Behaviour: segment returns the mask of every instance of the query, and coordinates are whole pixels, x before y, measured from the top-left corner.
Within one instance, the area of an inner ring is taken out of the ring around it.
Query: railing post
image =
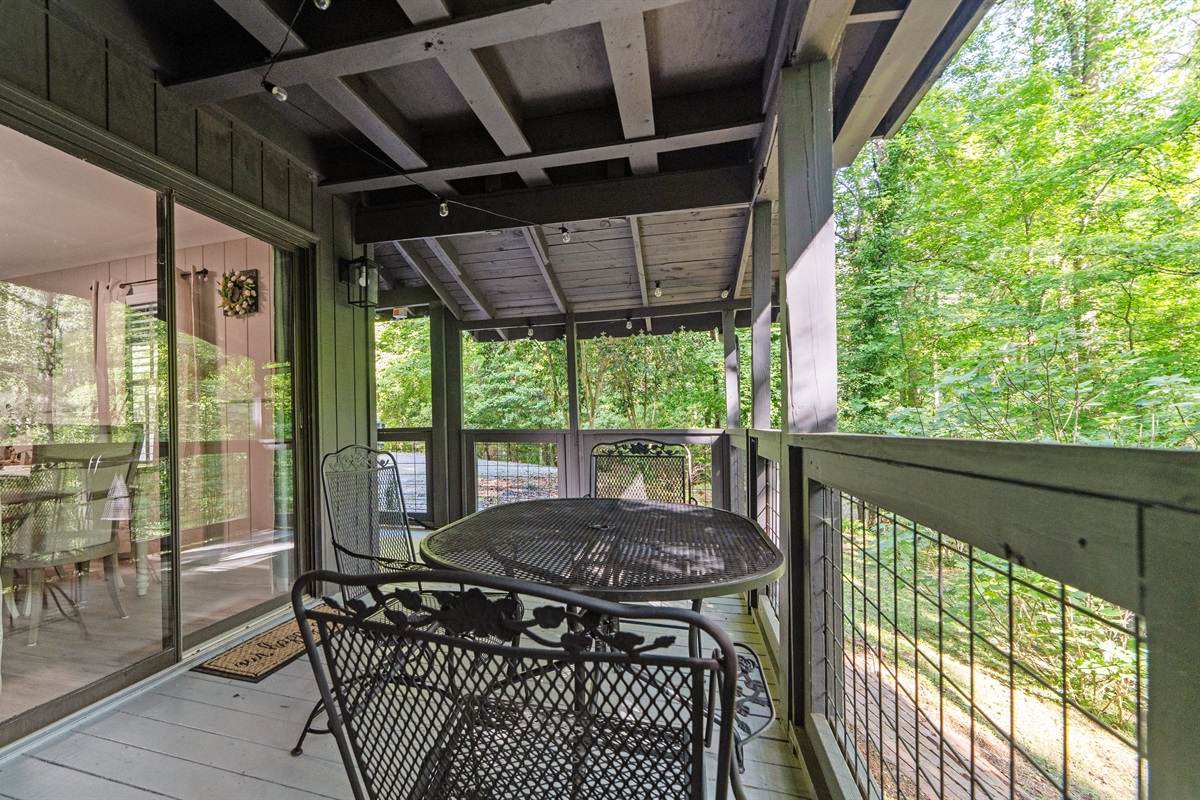
[[[463,506],[462,475],[462,393],[461,330],[458,322],[444,306],[436,302],[430,304],[430,339],[433,441],[430,457],[430,480],[438,488],[433,493],[433,506],[431,510],[435,526],[441,526],[462,516]]]
[[[579,497],[586,494],[582,469],[583,456],[580,438],[580,428],[578,366],[578,348],[577,331],[574,314],[568,312],[565,319],[565,342],[568,396],[568,428],[566,438],[566,457],[562,462],[566,467],[566,473],[561,475],[560,480],[564,485],[565,497]]]

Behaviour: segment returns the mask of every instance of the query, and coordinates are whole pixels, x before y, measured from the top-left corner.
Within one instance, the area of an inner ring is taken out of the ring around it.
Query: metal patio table
[[[692,600],[755,589],[780,577],[784,571],[784,556],[755,522],[732,512],[692,505],[625,499],[574,498],[525,501],[491,507],[452,523],[425,537],[419,546],[423,560],[433,566],[505,576],[560,587],[614,602]]]

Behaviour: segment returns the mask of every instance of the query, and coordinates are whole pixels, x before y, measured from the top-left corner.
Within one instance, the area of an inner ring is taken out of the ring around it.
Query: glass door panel
[[[175,269],[179,415],[179,475],[182,631],[185,637],[227,623],[287,594],[294,573],[293,482],[291,287],[292,254],[177,205]],[[243,295],[250,300],[243,307],[236,302]]]

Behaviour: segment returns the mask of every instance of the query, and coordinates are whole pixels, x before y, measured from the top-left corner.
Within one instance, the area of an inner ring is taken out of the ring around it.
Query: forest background
[[[1200,0],[1000,0],[895,137],[867,145],[853,165],[837,174],[838,285],[840,431],[1191,448],[1200,444]],[[716,332],[590,340],[580,344],[581,424],[593,428],[724,427],[723,349]],[[482,345],[466,338],[464,349],[465,424],[477,428],[563,428],[567,423],[564,343],[521,341]],[[430,425],[428,326],[422,319],[380,323],[377,329],[378,415],[387,428]],[[774,407],[778,409],[778,335],[773,345]],[[749,333],[740,330],[744,376],[748,376]],[[748,419],[749,388],[743,378],[743,419]]]

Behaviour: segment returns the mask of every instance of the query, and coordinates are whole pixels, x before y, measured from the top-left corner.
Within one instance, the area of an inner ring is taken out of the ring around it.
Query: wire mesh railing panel
[[[476,489],[476,510],[512,502],[559,497],[559,480],[557,444],[553,442],[475,442]]]
[[[410,515],[424,517],[428,516],[428,466],[426,441],[379,441],[378,448],[391,454],[396,464],[407,510]]]
[[[749,516],[749,502],[746,463],[749,454],[743,449],[730,448],[730,464],[731,510],[744,516]]]
[[[778,463],[764,458],[765,464],[764,511],[761,522],[768,537],[776,546],[782,549],[780,522],[780,506],[781,502],[780,471]],[[771,601],[774,607],[778,612],[780,600],[779,595],[780,582],[776,580],[765,587],[764,593]]]
[[[824,614],[825,659],[817,666],[825,681],[824,711],[863,796],[869,800],[1145,800],[1148,788],[1145,733],[1148,654],[1144,620],[1131,612],[837,490],[825,489]]]

